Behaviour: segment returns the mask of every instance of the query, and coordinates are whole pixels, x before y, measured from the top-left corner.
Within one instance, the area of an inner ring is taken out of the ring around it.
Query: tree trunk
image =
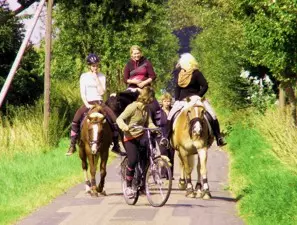
[[[285,91],[282,83],[281,85],[280,83],[279,88],[279,108],[282,110],[284,110],[285,106]]]
[[[291,114],[293,122],[295,127],[297,126],[297,119],[296,115],[297,117],[296,110],[296,97],[293,86],[291,85],[293,84],[288,84],[286,88],[286,93],[288,97],[290,104],[291,110]]]

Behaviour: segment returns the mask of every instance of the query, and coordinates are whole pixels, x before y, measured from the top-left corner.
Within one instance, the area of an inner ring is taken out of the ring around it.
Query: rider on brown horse
[[[84,103],[77,111],[72,122],[71,131],[71,143],[67,153],[65,154],[68,156],[72,155],[76,150],[75,146],[78,139],[80,128],[80,122],[84,114],[96,103],[102,106],[107,120],[108,121],[113,132],[113,146],[112,151],[121,155],[125,154],[121,152],[118,141],[118,131],[116,123],[116,116],[112,110],[108,106],[104,104],[103,100],[103,96],[106,90],[106,78],[104,74],[98,71],[99,67],[100,58],[95,54],[89,54],[87,58],[87,63],[89,67],[89,71],[87,73],[83,73],[80,78],[80,89],[81,97]]]

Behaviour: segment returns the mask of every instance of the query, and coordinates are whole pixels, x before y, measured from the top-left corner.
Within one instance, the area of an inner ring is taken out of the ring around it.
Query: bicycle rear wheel
[[[146,195],[149,202],[152,206],[156,207],[160,207],[164,205],[167,201],[170,195],[172,187],[172,176],[170,167],[167,161],[167,160],[164,159],[160,157],[155,159],[154,158],[153,164],[149,166],[146,175]]]
[[[137,182],[138,170],[135,170],[134,178],[133,179],[132,184],[132,188],[134,192],[134,196],[133,197],[127,196],[126,191],[127,186],[126,179],[126,172],[128,163],[128,159],[129,158],[125,157],[121,164],[121,179],[123,195],[125,200],[128,205],[135,205],[138,200],[139,194],[139,192]]]

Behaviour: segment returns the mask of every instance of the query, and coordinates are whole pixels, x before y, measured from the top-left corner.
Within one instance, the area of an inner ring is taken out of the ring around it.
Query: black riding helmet
[[[87,63],[88,65],[95,64],[100,62],[100,58],[95,54],[94,53],[90,53],[87,57]]]

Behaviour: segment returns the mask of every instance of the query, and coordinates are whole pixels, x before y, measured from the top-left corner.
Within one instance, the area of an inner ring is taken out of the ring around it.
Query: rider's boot
[[[160,141],[160,145],[165,146],[163,147],[168,148],[170,147],[169,144],[170,146],[169,140],[169,136],[171,132],[171,120],[167,120],[167,122],[165,126],[165,130],[163,134],[163,136]]]
[[[112,131],[113,129],[113,139],[112,137],[113,142],[113,146],[111,151],[116,154],[121,156],[125,156],[127,154],[124,152],[122,152],[119,144],[119,134],[118,129],[116,124],[114,122],[113,126]]]
[[[215,135],[217,143],[217,146],[223,146],[227,144],[223,136],[221,135],[219,123],[217,119],[213,120],[212,123],[213,127],[212,127],[214,135]]]
[[[76,153],[76,144],[78,139],[79,133],[79,123],[73,122],[72,123],[71,131],[70,140],[71,138],[70,146],[68,150],[65,155],[67,156],[71,156],[75,151]]]

